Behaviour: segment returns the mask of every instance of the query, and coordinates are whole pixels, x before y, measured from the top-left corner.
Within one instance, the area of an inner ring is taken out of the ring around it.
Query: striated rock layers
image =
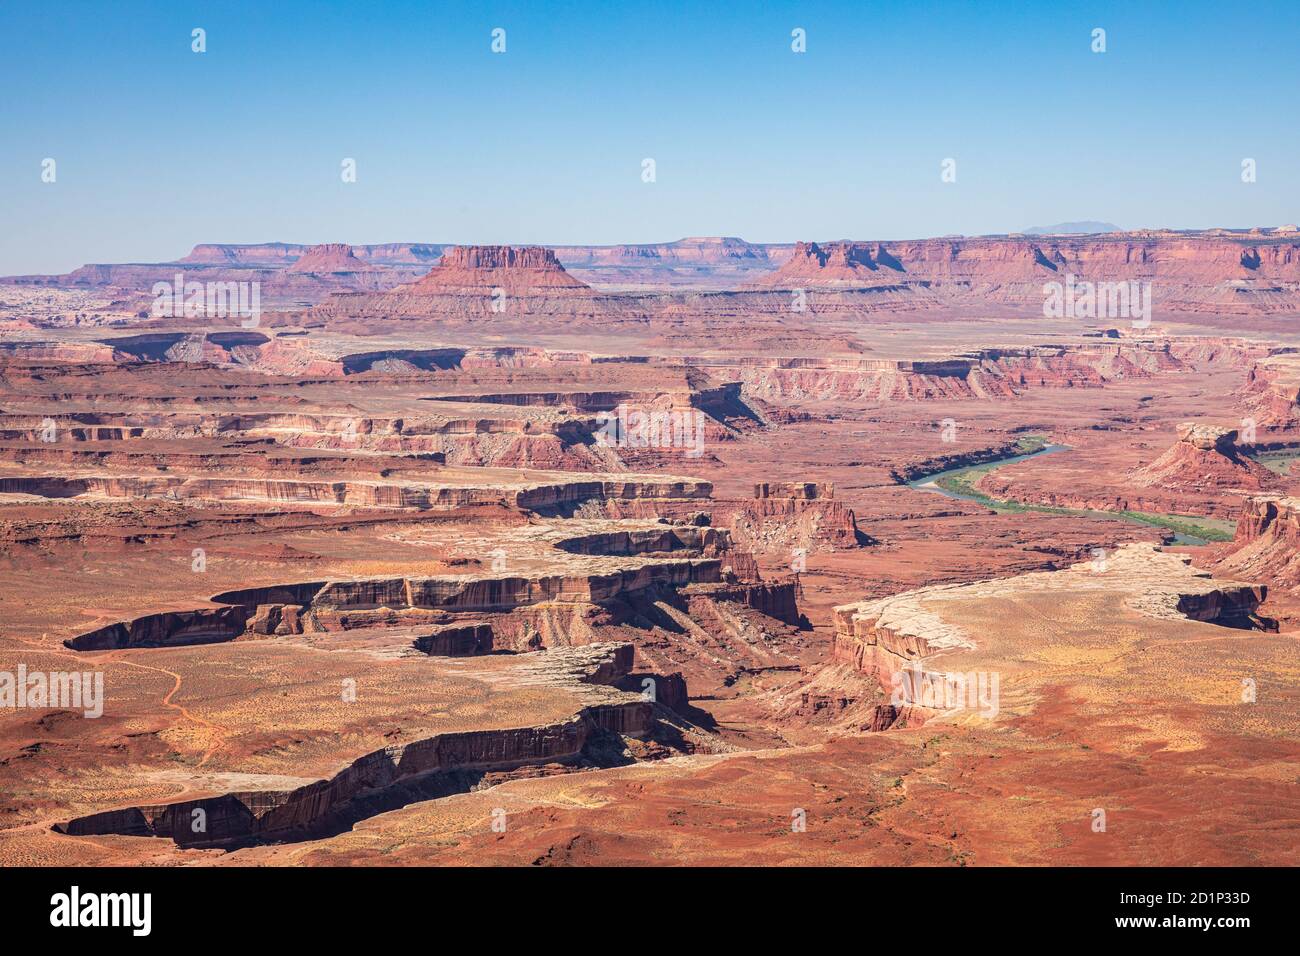
[[[259,477],[193,477],[157,474],[153,475],[105,475],[0,477],[0,494],[24,494],[50,498],[97,497],[127,499],[155,498],[177,501],[260,501],[300,505],[345,505],[368,508],[423,510],[453,510],[481,505],[501,505],[531,511],[552,511],[594,500],[656,498],[700,500],[709,498],[710,483],[686,478],[675,479],[656,476],[615,475],[550,482],[521,481],[514,484],[444,485],[435,482],[286,479]]]
[[[424,295],[451,292],[489,292],[499,288],[512,295],[525,295],[541,290],[583,290],[590,292],[590,287],[569,275],[551,250],[540,247],[480,246],[454,246],[445,250],[439,264],[421,279],[401,290],[413,295]]]
[[[446,249],[438,265],[419,279],[379,295],[338,295],[292,320],[308,324],[322,323],[333,329],[367,331],[405,320],[472,321],[485,320],[507,321],[520,316],[558,316],[574,322],[623,316],[637,321],[646,315],[637,298],[600,293],[568,274],[551,250],[539,247],[481,246],[457,246]]]
[[[1041,572],[971,584],[934,586],[874,600],[834,608],[833,660],[851,665],[856,671],[877,675],[890,687],[900,687],[899,675],[906,671],[921,674],[921,680],[942,684],[947,678],[938,659],[979,648],[980,636],[960,624],[962,606],[984,599],[1050,597],[1092,593],[1108,594],[1144,616],[1165,619],[1183,618],[1247,629],[1269,629],[1270,623],[1255,614],[1268,592],[1265,586],[1215,579],[1191,566],[1189,557],[1161,552],[1151,544],[1126,544],[1102,561],[1081,562],[1059,571]],[[922,719],[934,715],[918,711],[911,716]]]
[[[1188,365],[1176,355],[1169,341],[1134,341],[981,349],[940,360],[906,361],[863,359],[850,361],[785,359],[742,364],[733,374],[742,382],[744,395],[777,405],[800,404],[811,401],[915,401],[970,398],[1012,398],[1036,387],[1098,387],[1110,382],[1187,369]]]
[[[1238,521],[1235,537],[1221,551],[1217,566],[1227,572],[1257,577],[1287,588],[1300,587],[1300,499],[1279,495],[1260,495],[1249,500]]]
[[[355,248],[353,258],[384,270],[391,280],[384,287],[406,281],[441,252],[440,266],[415,284],[417,295],[502,287],[510,294],[565,292],[571,299],[587,288],[559,264],[566,263],[609,288],[649,291],[688,287],[713,291],[705,296],[667,299],[658,305],[732,311],[738,303],[763,311],[774,307],[762,293],[821,290],[807,302],[814,311],[908,310],[990,301],[1037,310],[1043,307],[1045,282],[1148,283],[1155,310],[1229,314],[1300,312],[1300,240],[1293,231],[1278,231],[1120,232],[1090,235],[953,237],[894,241],[853,241],[752,244],[736,238],[702,238],[655,245],[538,247],[456,246],[422,243],[395,243]],[[176,264],[87,265],[64,276],[15,276],[0,281],[77,288],[111,286],[144,290],[179,267],[238,278],[268,279],[305,258],[303,245],[269,243],[254,246],[202,245]],[[284,276],[288,279],[313,278],[313,283],[285,285],[279,292],[318,299],[332,287],[320,277],[340,274],[332,270]],[[606,296],[600,307],[615,311],[616,296]]]
[[[111,834],[168,837],[185,846],[229,845],[272,839],[301,839],[330,830],[387,807],[383,796],[400,787],[391,797],[395,806],[416,799],[467,791],[486,774],[550,763],[575,763],[589,742],[602,732],[639,737],[651,728],[654,705],[642,697],[612,687],[631,672],[634,650],[630,644],[596,644],[581,648],[557,649],[535,655],[523,666],[534,683],[567,691],[584,704],[570,719],[542,725],[443,733],[385,747],[356,758],[330,777],[290,789],[246,789],[168,804],[130,807],[84,816],[56,826],[57,831],[73,835]],[[204,821],[203,828],[194,827],[196,817]]]
[[[1233,489],[1266,490],[1279,487],[1280,482],[1276,474],[1240,452],[1236,443],[1238,431],[1226,427],[1189,422],[1178,425],[1178,441],[1156,460],[1129,474],[1129,481],[1141,487],[1156,487],[1173,490]]]
[[[880,243],[838,242],[821,245],[815,242],[798,242],[789,260],[774,273],[757,281],[756,286],[784,289],[811,287],[820,288],[860,288],[893,284],[894,278],[906,272],[902,263]]]
[[[352,247],[348,245],[335,243],[313,246],[306,250],[301,257],[288,267],[287,272],[297,274],[333,274],[377,271],[374,266],[367,265],[355,256]]]
[[[1292,235],[1228,234],[1212,233],[1114,233],[1105,235],[1040,237],[1015,236],[964,237],[882,242],[799,242],[789,260],[778,270],[753,282],[750,288],[848,294],[861,300],[860,306],[875,301],[889,308],[929,307],[974,298],[1020,306],[1043,307],[1046,282],[1139,283],[1148,288],[1156,311],[1239,313],[1300,310],[1300,242]]]
[[[755,497],[747,499],[720,498],[710,499],[707,508],[713,524],[729,531],[731,545],[740,551],[779,556],[783,565],[797,557],[794,552],[800,549],[808,553],[849,550],[871,543],[871,538],[858,528],[855,511],[833,498],[833,483],[755,483]],[[660,515],[686,520],[705,505],[685,499],[633,500],[609,498],[603,510],[610,517],[654,517]],[[728,558],[734,563],[737,551],[731,551]]]
[[[156,613],[99,628],[65,641],[67,647],[81,651],[221,642],[238,638],[251,626],[254,633],[296,633],[339,630],[370,623],[377,617],[413,623],[448,612],[503,612],[552,601],[563,605],[604,604],[636,592],[682,588],[690,584],[720,582],[720,558],[689,558],[637,561],[616,569],[533,576],[496,576],[452,575],[417,578],[379,578],[307,582],[226,592],[213,596],[212,602],[226,607]]]

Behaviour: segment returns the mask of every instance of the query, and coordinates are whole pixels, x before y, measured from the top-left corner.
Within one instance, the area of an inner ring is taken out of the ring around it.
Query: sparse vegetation
[[[1117,513],[1121,517],[1138,522],[1168,529],[1182,535],[1215,542],[1231,540],[1235,531],[1235,523],[1231,521],[1195,516],[1166,515],[1135,511],[1125,511]]]
[[[1235,525],[1232,521],[1195,516],[1169,515],[1137,511],[1120,511],[1114,512],[1067,508],[1023,503],[1011,500],[993,498],[978,488],[977,483],[983,475],[1007,463],[1003,460],[970,467],[935,479],[936,486],[952,494],[985,506],[998,513],[1013,514],[1030,512],[1060,515],[1089,516],[1131,521],[1165,529],[1182,536],[1207,542],[1227,541],[1233,537]],[[1024,436],[1016,442],[1021,454],[1035,454],[1047,446],[1046,440],[1040,436]]]
[[[1263,466],[1280,475],[1288,475],[1293,462],[1300,460],[1300,450],[1291,449],[1282,451],[1264,452],[1252,457]]]

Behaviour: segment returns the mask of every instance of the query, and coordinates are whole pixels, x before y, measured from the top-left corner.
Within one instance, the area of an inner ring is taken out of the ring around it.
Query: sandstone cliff
[[[1156,307],[1179,311],[1245,312],[1273,309],[1300,310],[1300,242],[1292,235],[1220,235],[1208,233],[1115,233],[1106,235],[1034,238],[1007,236],[880,242],[799,243],[787,264],[754,284],[759,289],[890,289],[911,297],[964,298],[974,294],[986,300],[1042,306],[1044,283],[1061,282],[1071,275],[1078,281],[1151,283]]]
[[[235,791],[167,804],[130,807],[81,817],[56,826],[59,832],[75,835],[105,834],[168,837],[185,846],[221,846],[271,839],[284,840],[303,839],[403,803],[469,790],[486,774],[546,763],[575,764],[590,741],[601,732],[634,736],[648,732],[653,719],[653,704],[641,697],[612,687],[631,671],[634,648],[626,644],[599,644],[581,648],[559,649],[535,656],[525,666],[535,683],[569,693],[585,704],[568,720],[542,725],[446,733],[385,747],[356,758],[331,777],[289,789],[267,788]],[[205,826],[197,830],[193,825],[196,813],[201,813]]]
[[[445,251],[438,265],[422,278],[401,290],[412,295],[425,295],[452,292],[489,293],[498,287],[513,295],[523,295],[542,290],[591,290],[588,286],[569,275],[551,250],[541,247],[479,246],[454,246]]]
[[[288,273],[317,274],[330,274],[375,271],[374,267],[368,266],[355,256],[352,247],[345,244],[325,244],[311,247],[287,269]]]
[[[1290,589],[1300,587],[1300,499],[1279,495],[1260,495],[1249,500],[1238,522],[1235,536],[1220,552],[1217,566],[1226,572],[1258,577]]]
[[[1266,490],[1280,486],[1281,482],[1275,473],[1242,454],[1236,443],[1239,434],[1236,429],[1201,423],[1187,422],[1178,426],[1178,441],[1156,460],[1130,474],[1127,480],[1140,487],[1158,487],[1173,490],[1233,489]]]

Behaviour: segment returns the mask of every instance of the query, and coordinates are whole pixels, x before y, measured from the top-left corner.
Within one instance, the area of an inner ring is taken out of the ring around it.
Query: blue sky
[[[688,235],[735,235],[756,241],[978,234],[1077,219],[1181,228],[1280,224],[1300,220],[1300,138],[1295,67],[1300,46],[1300,3],[1067,3],[466,3],[17,3],[0,2],[0,274],[65,271],[85,262],[168,261],[203,241],[608,243],[664,241]],[[1258,182],[1240,182],[1244,157],[1257,160]],[[194,27],[207,30],[207,53],[190,52]],[[793,28],[807,30],[807,53],[790,51]],[[41,183],[41,161],[57,160],[57,182]],[[343,158],[357,160],[357,182],[340,181]],[[941,183],[940,163],[955,158],[957,182]],[[495,27],[506,29],[506,54],[489,49]],[[1104,55],[1090,50],[1094,27],[1107,30]],[[642,159],[655,159],[657,182],[642,183]]]

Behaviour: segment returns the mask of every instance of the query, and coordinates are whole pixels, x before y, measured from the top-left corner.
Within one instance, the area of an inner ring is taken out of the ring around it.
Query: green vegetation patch
[[[1230,541],[1235,533],[1235,522],[1196,516],[1169,515],[1137,511],[1100,511],[1021,503],[1011,500],[993,498],[975,486],[981,477],[1007,462],[997,461],[960,470],[936,479],[934,484],[945,491],[981,505],[1001,514],[1038,513],[1068,516],[1095,517],[1124,520],[1161,528],[1186,537],[1211,542]],[[1034,454],[1048,444],[1041,436],[1024,436],[1016,442],[1022,454]]]
[[[1135,511],[1123,511],[1116,514],[1130,520],[1167,529],[1176,533],[1209,541],[1218,542],[1231,540],[1235,532],[1235,523],[1226,520],[1194,516],[1167,515]]]
[[[1045,437],[1040,435],[1026,435],[1018,438],[1016,444],[1019,454],[1034,454],[1042,450],[1047,447],[1049,443]]]
[[[1253,457],[1257,462],[1275,473],[1282,475],[1289,475],[1289,470],[1292,463],[1300,458],[1300,451],[1293,451],[1267,452],[1261,453]]]

